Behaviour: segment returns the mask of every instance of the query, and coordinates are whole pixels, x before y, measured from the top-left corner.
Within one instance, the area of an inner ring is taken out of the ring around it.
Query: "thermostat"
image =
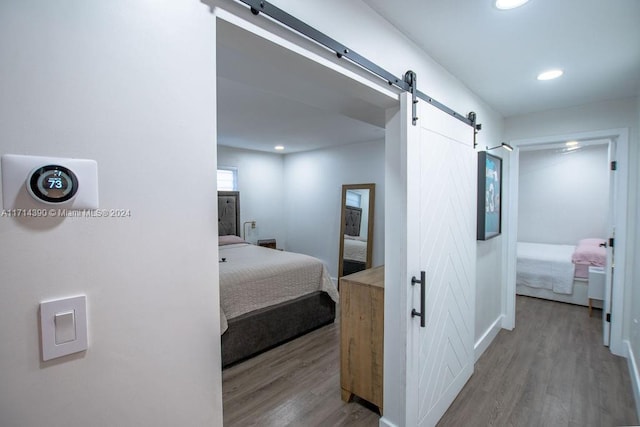
[[[78,180],[76,176],[70,169],[60,165],[46,165],[35,169],[30,175],[28,179],[27,188],[32,197],[40,201],[53,204],[65,202],[74,197],[78,190]]]
[[[3,210],[40,208],[44,205],[56,205],[64,209],[98,209],[98,187],[97,164],[94,160],[5,154],[1,158]]]

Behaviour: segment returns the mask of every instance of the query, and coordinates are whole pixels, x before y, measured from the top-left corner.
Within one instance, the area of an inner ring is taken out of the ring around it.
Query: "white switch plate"
[[[86,350],[88,348],[87,329],[86,296],[83,295],[74,297],[43,302],[40,305],[41,339],[42,345],[42,360],[45,361],[52,359]]]
[[[48,209],[52,208],[69,209],[98,209],[98,185],[97,162],[93,160],[34,156],[6,154],[1,156],[2,188],[3,209],[7,210],[16,209]],[[60,165],[73,171],[78,180],[78,190],[75,196],[66,202],[53,204],[45,204],[34,199],[27,190],[27,179],[36,168],[51,164]]]

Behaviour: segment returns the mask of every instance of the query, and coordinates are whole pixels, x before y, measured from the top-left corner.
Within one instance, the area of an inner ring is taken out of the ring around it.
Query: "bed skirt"
[[[553,291],[541,288],[533,288],[525,285],[517,284],[516,287],[516,294],[521,295],[534,297],[578,305],[587,306],[589,301],[588,294],[588,281],[583,279],[574,279],[573,293],[569,295],[554,293]],[[593,306],[597,308],[602,308],[602,302],[598,300],[593,300]]]
[[[285,302],[248,313],[228,320],[228,330],[221,336],[222,356],[222,364],[224,368],[249,358],[320,327],[334,322],[336,310],[334,302],[326,292],[318,291],[313,293]]]

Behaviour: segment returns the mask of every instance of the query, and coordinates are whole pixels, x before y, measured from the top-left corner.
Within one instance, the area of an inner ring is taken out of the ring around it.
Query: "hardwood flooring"
[[[438,426],[612,426],[638,424],[626,360],[612,355],[601,343],[600,310],[594,310],[594,317],[589,318],[585,307],[577,306],[518,296],[516,327],[513,331],[502,330],[476,364],[474,374],[442,419]],[[344,403],[341,399],[339,371],[339,326],[335,323],[223,371],[224,426],[378,426],[379,415],[363,402]]]
[[[354,402],[347,404],[341,400],[339,345],[339,324],[336,322],[223,371],[224,427],[241,426],[378,426],[379,415],[361,404]]]
[[[601,310],[594,310],[594,317],[588,318],[588,308],[522,296],[518,296],[516,303],[516,328],[512,331],[502,330],[476,364],[474,374],[441,420],[438,426],[566,426],[570,427],[636,425],[637,420],[626,359],[612,355],[602,344]]]

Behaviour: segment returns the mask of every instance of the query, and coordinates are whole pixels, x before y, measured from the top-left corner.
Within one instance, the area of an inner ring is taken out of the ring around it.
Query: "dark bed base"
[[[273,306],[264,308],[229,320],[227,331],[221,336],[222,352],[222,364],[224,368],[258,354],[327,324],[333,323],[335,316],[335,304],[328,294],[319,291]]]

